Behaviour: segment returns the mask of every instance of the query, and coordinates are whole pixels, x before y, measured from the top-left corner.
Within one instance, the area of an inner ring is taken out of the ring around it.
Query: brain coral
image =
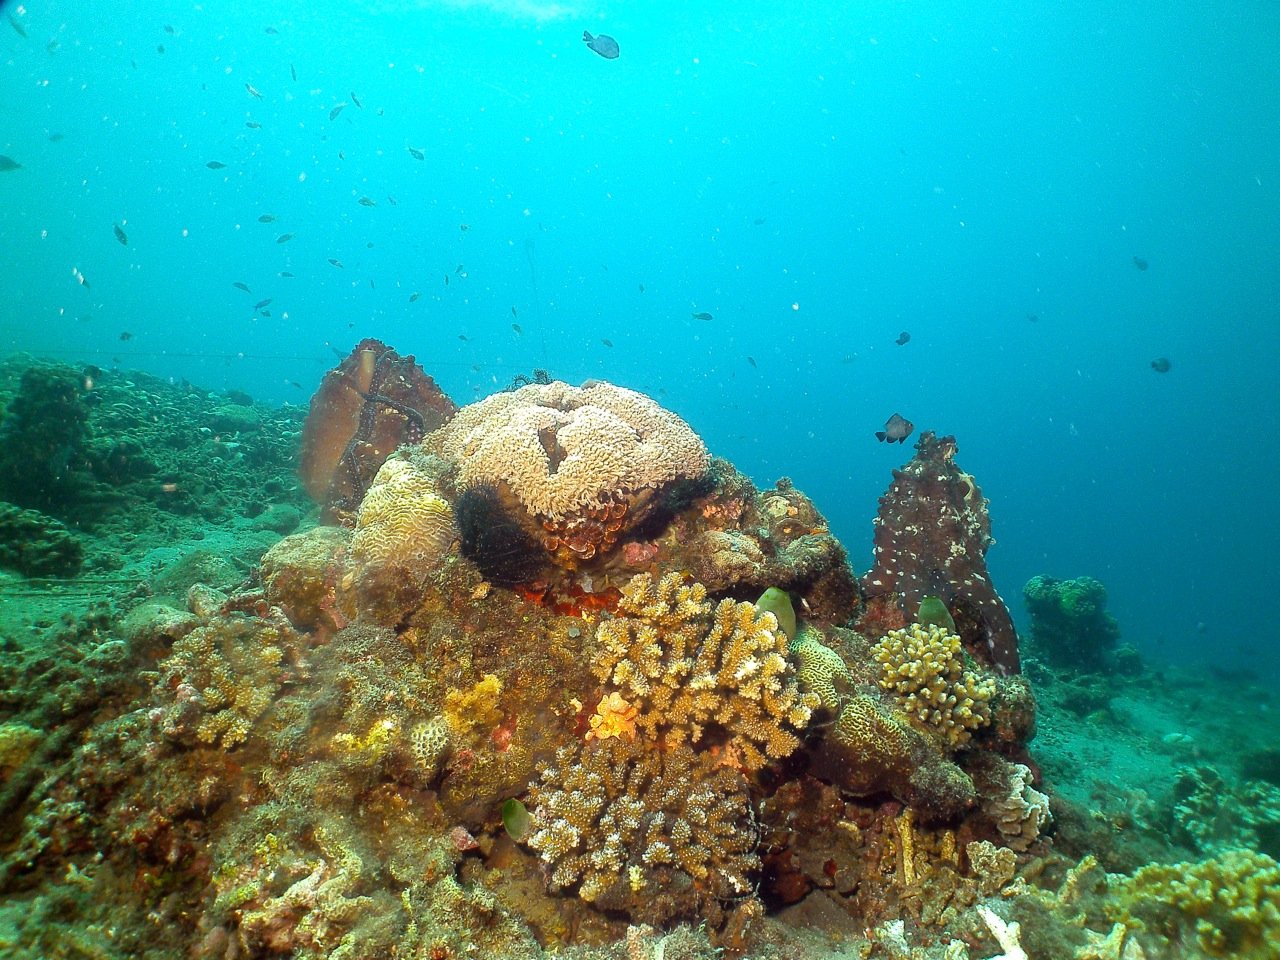
[[[801,693],[788,654],[788,642],[773,613],[759,610],[754,604],[725,599],[713,607],[702,585],[673,572],[656,584],[648,574],[637,575],[623,588],[618,617],[600,623],[595,636],[602,649],[594,667],[598,676],[636,708],[635,725],[650,738],[671,745],[687,741],[698,745],[714,728],[713,744],[725,737],[739,764],[757,770],[771,758],[787,757],[800,744],[794,732],[804,728],[820,699],[816,693]]]
[[[702,477],[710,463],[705,445],[685,422],[644,395],[600,381],[581,388],[555,381],[496,394],[466,407],[432,439],[432,447],[457,466],[456,484],[460,492],[483,487],[497,490],[516,514],[524,514],[525,527],[557,560],[569,566],[608,551],[621,531],[637,522],[650,508],[654,493],[674,481]]]
[[[990,719],[989,702],[997,689],[993,678],[981,678],[966,669],[960,637],[935,624],[925,627],[917,623],[907,629],[893,630],[872,648],[873,656],[881,666],[880,687],[896,694],[903,712],[923,730],[941,735],[952,747],[964,746],[970,739],[973,731],[987,724]]]
[[[416,597],[417,590],[458,538],[452,507],[437,491],[433,476],[419,463],[392,458],[382,465],[359,508],[351,541],[343,587],[354,592],[358,609],[384,614],[379,618],[397,621]]]

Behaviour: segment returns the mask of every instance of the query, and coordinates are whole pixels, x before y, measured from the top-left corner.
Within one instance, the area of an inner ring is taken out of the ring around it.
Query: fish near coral
[[[895,412],[888,420],[883,431],[877,431],[875,435],[880,442],[892,442],[904,443],[906,438],[910,435],[914,428],[914,424]]]

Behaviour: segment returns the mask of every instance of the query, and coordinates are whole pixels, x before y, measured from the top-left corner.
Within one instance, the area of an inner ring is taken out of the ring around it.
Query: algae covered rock
[[[1061,666],[1074,666],[1084,670],[1096,671],[1106,666],[1116,647],[1120,634],[1117,622],[1106,610],[1107,595],[1105,586],[1099,581],[1087,576],[1063,581],[1042,575],[1031,578],[1024,587],[1024,599],[1031,618],[1031,636],[1036,648],[1048,661]]]
[[[334,604],[334,593],[339,576],[341,554],[349,540],[350,532],[340,527],[317,527],[304,532],[285,537],[263,556],[260,569],[264,591],[269,602],[282,608],[292,624],[299,629],[308,630],[323,628],[333,630],[341,627]]]
[[[28,577],[69,577],[78,573],[83,561],[83,550],[77,538],[60,522],[35,510],[23,509],[13,504],[0,502],[0,567],[10,568]]]

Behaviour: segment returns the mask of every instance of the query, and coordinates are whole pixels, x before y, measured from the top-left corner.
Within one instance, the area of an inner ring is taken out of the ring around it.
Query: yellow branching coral
[[[530,513],[553,519],[564,519],[584,508],[608,506],[607,493],[657,488],[676,479],[700,476],[709,466],[709,455],[702,441],[683,420],[640,393],[598,381],[581,388],[556,381],[545,384],[530,384],[515,391],[498,393],[463,408],[440,432],[441,451],[459,466],[459,488],[505,483]]]
[[[1270,857],[1257,851],[1235,849],[1196,863],[1147,864],[1130,877],[1108,875],[1107,917],[1136,929],[1149,929],[1167,936],[1179,927],[1193,933],[1202,951],[1209,956],[1259,960],[1280,956],[1280,864]]]
[[[606,908],[643,910],[636,898],[648,889],[671,887],[677,873],[695,882],[704,895],[720,899],[741,895],[749,890],[748,874],[759,867],[756,832],[743,774],[716,763],[711,755],[694,753],[687,745],[665,750],[650,749],[641,742],[615,739],[597,741],[581,750],[563,747],[532,792],[536,807],[529,843],[552,867],[551,880],[561,888],[580,884],[579,896]]]
[[[744,767],[757,770],[768,761],[789,755],[799,744],[795,732],[804,728],[819,700],[817,694],[800,692],[788,655],[788,643],[773,614],[761,611],[752,604],[723,600],[713,608],[702,585],[688,582],[682,574],[669,574],[656,584],[648,574],[640,574],[623,588],[618,617],[601,623],[595,633],[602,650],[594,668],[600,678],[638,708],[634,721],[647,738],[672,744],[701,742],[712,724],[728,737],[728,747]]]
[[[982,678],[966,669],[961,640],[941,626],[913,624],[910,628],[891,631],[871,650],[881,669],[879,686],[896,694],[904,714],[921,729],[938,734],[954,747],[966,745],[974,732],[990,721],[989,702],[997,689],[994,678]]]

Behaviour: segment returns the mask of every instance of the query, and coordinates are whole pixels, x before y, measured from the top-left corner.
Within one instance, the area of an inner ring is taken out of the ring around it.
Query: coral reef
[[[1025,852],[1038,840],[1042,832],[1052,821],[1048,796],[1033,787],[1030,769],[1026,765],[1012,763],[993,753],[980,753],[970,760],[967,767],[979,795],[979,805],[984,815],[994,824],[1001,842],[1012,850]]]
[[[1031,578],[1024,586],[1024,598],[1031,620],[1031,637],[1037,652],[1052,664],[1088,671],[1103,670],[1110,663],[1120,636],[1118,624],[1106,610],[1106,589],[1102,583],[1090,576],[1063,581],[1042,575]]]
[[[581,388],[556,381],[530,384],[514,391],[496,394],[462,409],[433,439],[430,447],[457,466],[456,486],[459,493],[478,488],[492,490],[510,517],[560,565],[570,568],[609,552],[620,538],[643,521],[659,503],[662,491],[681,480],[696,480],[706,472],[710,460],[704,444],[685,422],[643,395],[599,380]]]
[[[417,442],[453,415],[457,408],[415,361],[413,355],[403,357],[377,339],[365,339],[333,370],[326,375],[312,400],[303,431],[300,471],[306,490],[321,507],[324,518],[348,523],[385,459],[401,444]]]
[[[1182,767],[1178,772],[1172,790],[1174,834],[1200,853],[1215,853],[1235,848],[1247,848],[1280,857],[1280,788],[1266,781],[1246,780],[1238,784],[1230,784],[1213,766]]]
[[[79,572],[83,561],[84,552],[80,541],[58,520],[34,510],[26,509],[0,501],[0,567],[10,568],[27,577],[70,577]]]
[[[881,497],[874,533],[874,565],[860,580],[868,609],[862,620],[864,633],[875,638],[885,632],[874,624],[901,627],[914,620],[925,596],[938,596],[950,612],[965,648],[974,658],[1005,676],[1019,672],[1020,664],[1016,632],[1006,606],[994,588],[985,563],[986,551],[993,542],[987,503],[973,477],[961,471],[954,462],[957,446],[954,438],[923,431],[916,443],[914,458],[895,474],[890,489]]]

